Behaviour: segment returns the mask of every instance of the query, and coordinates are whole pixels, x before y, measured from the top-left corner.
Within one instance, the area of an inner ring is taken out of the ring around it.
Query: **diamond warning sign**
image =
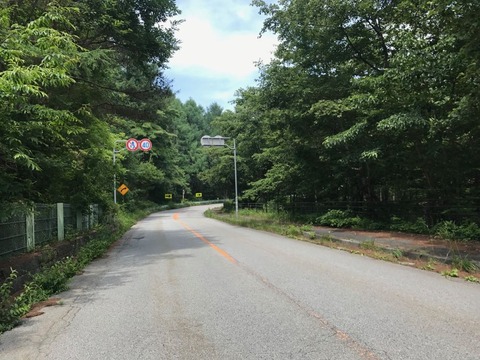
[[[126,185],[122,184],[117,190],[121,195],[125,196],[126,194],[129,190],[129,189]]]

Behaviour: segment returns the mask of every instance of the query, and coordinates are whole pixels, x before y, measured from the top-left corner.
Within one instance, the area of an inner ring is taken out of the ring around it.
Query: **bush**
[[[452,266],[455,268],[471,273],[475,272],[478,268],[476,264],[472,261],[466,258],[465,258],[454,256],[453,260],[452,261]]]
[[[14,308],[14,303],[11,294],[12,289],[14,280],[17,278],[17,272],[14,270],[12,270],[11,274],[6,280],[0,287],[0,333],[12,328],[15,324],[18,318]]]
[[[443,239],[450,240],[462,240],[467,241],[480,239],[480,228],[476,223],[470,222],[459,225],[452,221],[445,221],[438,224],[434,227],[434,233],[438,236]]]
[[[230,200],[226,200],[228,201],[225,201],[223,207],[223,211],[227,213],[231,213],[231,212],[235,211],[235,202]]]
[[[33,283],[37,285],[40,288],[45,290],[47,294],[51,295],[63,291],[67,290],[67,284],[69,279],[75,275],[78,270],[78,264],[73,258],[67,258],[38,273],[33,276]]]
[[[411,222],[404,220],[394,215],[391,219],[390,227],[389,225],[390,230],[410,233],[423,234],[429,234],[431,231],[423,218],[417,218],[416,222]]]
[[[329,210],[327,213],[317,218],[316,222],[321,225],[339,228],[356,228],[365,227],[365,221],[358,216],[353,216],[352,211],[333,210]]]
[[[290,225],[286,228],[285,233],[286,235],[290,237],[297,237],[302,235],[302,231],[300,227],[294,225]]]

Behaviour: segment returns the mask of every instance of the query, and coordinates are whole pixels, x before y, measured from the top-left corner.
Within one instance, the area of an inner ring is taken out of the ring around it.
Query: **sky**
[[[272,57],[276,42],[275,35],[269,33],[259,36],[263,23],[264,17],[258,14],[258,8],[251,6],[249,0],[176,0],[177,6],[183,14],[175,18],[185,20],[179,26],[175,36],[180,40],[180,49],[173,56],[167,65],[169,69],[164,73],[172,82],[172,87],[177,97],[183,102],[191,98],[198,104],[206,108],[215,102],[225,109],[233,109],[232,101],[235,97],[236,90],[254,85],[259,73],[255,63],[259,61],[267,64]]]

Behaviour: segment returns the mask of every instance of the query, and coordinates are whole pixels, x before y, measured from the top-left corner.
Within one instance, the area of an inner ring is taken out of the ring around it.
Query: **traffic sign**
[[[152,146],[152,142],[147,138],[143,138],[145,139],[140,140],[139,145],[140,143],[140,148],[141,150],[146,152],[150,150],[151,150]]]
[[[196,193],[195,196],[197,198],[202,198],[202,193]]]
[[[173,197],[173,195],[171,194],[165,194],[165,199],[172,199]]]
[[[124,196],[126,195],[126,194],[129,190],[129,188],[125,185],[123,184],[117,189],[120,194]]]
[[[126,145],[127,150],[131,151],[133,152],[138,150],[139,146],[139,142],[138,140],[134,138],[131,138],[127,140]]]

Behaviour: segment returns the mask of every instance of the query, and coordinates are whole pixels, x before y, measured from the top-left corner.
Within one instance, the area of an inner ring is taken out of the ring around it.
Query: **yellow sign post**
[[[203,194],[202,196],[202,193],[196,193],[195,196],[197,198],[202,198]]]
[[[167,199],[171,200],[173,197],[173,195],[171,194],[165,194],[165,199]]]
[[[117,190],[121,195],[125,196],[128,191],[129,191],[129,188],[124,184],[122,184]]]

